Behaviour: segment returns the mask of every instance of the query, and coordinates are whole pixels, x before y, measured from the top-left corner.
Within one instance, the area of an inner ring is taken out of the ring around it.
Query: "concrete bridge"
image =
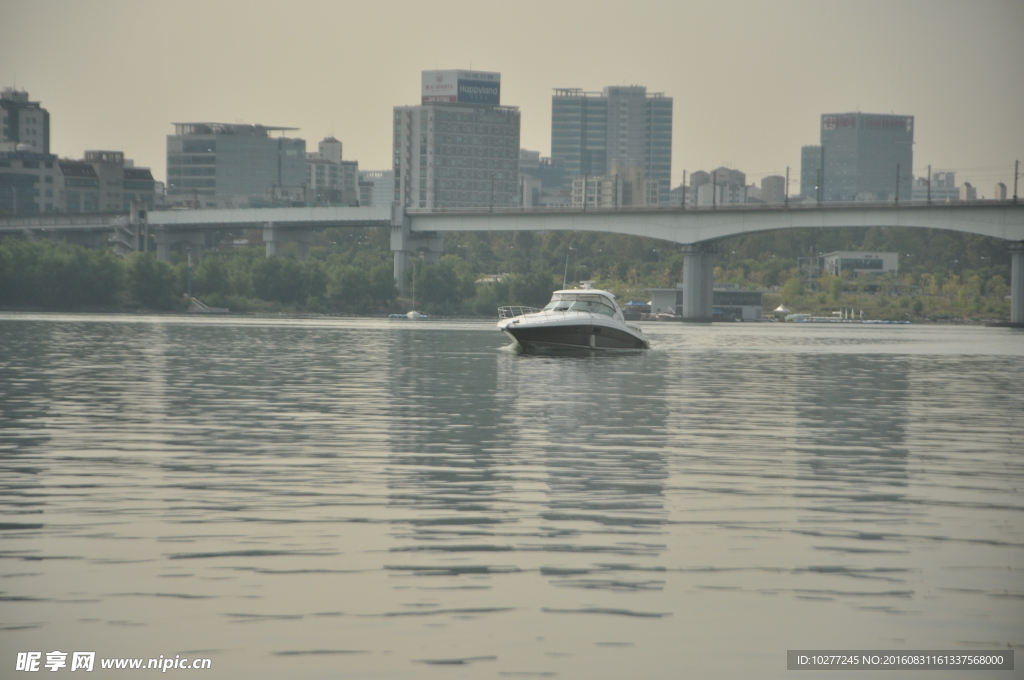
[[[392,249],[395,253],[395,274],[399,281],[409,252],[424,251],[436,257],[444,245],[438,234],[445,231],[553,231],[557,230],[620,233],[659,239],[681,244],[684,255],[683,280],[683,318],[691,321],[712,319],[713,258],[716,240],[730,236],[788,228],[907,227],[946,229],[1005,239],[1012,254],[1011,299],[1011,322],[1024,324],[1024,203],[983,201],[951,204],[882,204],[764,205],[752,204],[691,209],[669,208],[624,208],[608,210],[409,210],[396,215],[392,228]]]
[[[207,231],[261,228],[268,258],[277,254],[281,241],[297,240],[300,260],[307,258],[314,232],[331,227],[390,226],[396,277],[401,288],[410,253],[422,253],[427,262],[436,262],[443,251],[443,231],[586,231],[643,236],[681,244],[684,253],[683,316],[692,321],[712,318],[712,281],[715,241],[724,237],[788,228],[905,227],[945,229],[1005,239],[1012,254],[1011,297],[1011,322],[1024,324],[1024,204],[1011,201],[976,201],[945,204],[898,203],[750,204],[680,209],[676,207],[624,208],[599,210],[565,209],[448,209],[426,211],[388,207],[283,208],[220,210],[133,211],[129,216],[58,215],[0,219],[0,232],[60,233],[112,233],[115,246],[123,250],[147,250],[153,240],[159,258],[168,260],[172,243],[185,241],[201,249]]]

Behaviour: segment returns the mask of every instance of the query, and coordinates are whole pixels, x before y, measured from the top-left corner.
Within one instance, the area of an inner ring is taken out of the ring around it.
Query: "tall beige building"
[[[394,200],[398,205],[417,208],[516,207],[519,203],[518,169],[520,141],[520,115],[518,107],[500,106],[500,76],[498,72],[461,71],[424,71],[422,75],[422,103],[417,106],[397,106],[393,112],[393,168],[395,180]]]
[[[307,186],[306,200],[321,204],[336,204],[352,206],[359,205],[359,173],[357,161],[346,161],[342,160],[343,144],[333,137],[328,137],[318,143],[318,151],[306,153]]]
[[[93,167],[98,181],[98,212],[121,212],[123,205],[124,153],[119,151],[94,150],[85,152],[85,162]]]
[[[760,195],[760,199],[765,203],[784,203],[786,196],[785,177],[775,175],[764,177],[761,182]]]

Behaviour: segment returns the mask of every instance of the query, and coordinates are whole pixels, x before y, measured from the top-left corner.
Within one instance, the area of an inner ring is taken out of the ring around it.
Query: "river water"
[[[757,324],[646,325],[651,351],[607,356],[550,357],[515,354],[492,322],[6,314],[0,320],[0,677],[10,677],[20,651],[95,651],[97,675],[132,676],[98,668],[101,657],[209,657],[216,678],[785,678],[787,649],[1021,649],[1024,638],[1024,333],[975,327]],[[1019,671],[976,673],[976,678],[1022,677]]]

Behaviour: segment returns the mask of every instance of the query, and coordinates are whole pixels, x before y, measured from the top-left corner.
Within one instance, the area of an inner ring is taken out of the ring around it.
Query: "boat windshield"
[[[544,311],[569,311],[592,312],[614,317],[615,310],[603,296],[591,294],[562,294],[553,296],[550,302],[544,307]]]

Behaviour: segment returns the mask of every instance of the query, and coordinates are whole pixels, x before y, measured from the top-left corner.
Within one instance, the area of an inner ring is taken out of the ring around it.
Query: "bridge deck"
[[[428,211],[406,210],[412,232],[441,231],[577,230],[638,235],[680,243],[699,243],[746,233],[792,228],[883,227],[912,227],[954,230],[1012,240],[1024,240],[1024,204],[988,201],[957,204],[829,204],[821,206],[791,205],[751,205],[690,208],[625,208],[606,210],[440,210]]]
[[[810,205],[806,204],[773,205],[753,204],[690,208],[668,207],[601,209],[473,209],[405,210],[405,223],[410,232],[551,230],[590,231],[646,236],[678,243],[698,243],[741,234],[789,228],[854,227],[912,227],[946,229],[1018,241],[1024,240],[1024,204],[1007,201],[978,201],[941,204],[902,203],[898,205],[862,203]],[[392,226],[392,207],[377,207],[314,207],[214,210],[186,210],[150,211],[146,217],[151,231],[196,231],[229,228],[254,228],[272,226],[276,228],[319,229],[335,226]],[[117,223],[125,224],[126,216],[113,214],[68,215],[50,214],[0,218],[0,232],[95,230],[112,230]]]

